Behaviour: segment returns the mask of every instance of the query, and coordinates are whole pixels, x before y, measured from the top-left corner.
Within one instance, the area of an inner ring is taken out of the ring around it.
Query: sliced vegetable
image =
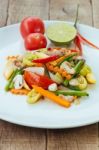
[[[46,58],[42,58],[40,59],[41,58],[33,60],[33,62],[38,63],[47,63],[55,60],[58,59],[58,56],[56,55],[52,56]]]
[[[64,70],[56,66],[50,65],[52,64],[47,63],[46,65],[48,70],[52,72],[57,73],[57,72],[61,75],[63,76],[61,77],[64,77],[68,80],[70,80],[72,76],[69,74]]]
[[[75,90],[82,90],[86,89],[88,84],[87,83],[86,79],[82,76],[78,76],[78,77],[70,80],[69,83],[69,88]]]
[[[82,68],[80,72],[81,75],[86,76],[87,74],[92,72],[90,67],[86,64],[82,67]]]
[[[57,85],[58,84],[54,83],[50,85],[49,84],[48,90],[51,91],[56,91],[57,89]]]
[[[23,70],[27,71],[41,75],[44,75],[44,67],[29,67]]]
[[[66,78],[63,83],[63,85],[67,87],[69,83],[69,82]]]
[[[42,88],[35,85],[33,85],[33,87],[36,91],[37,92],[41,94],[43,96],[48,98],[56,103],[60,105],[68,108],[68,106],[69,108],[71,104],[68,100],[60,98],[61,97],[57,96],[53,93],[49,91],[45,90]]]
[[[37,55],[36,55],[33,53],[29,52],[25,54],[23,58],[23,62],[24,66],[33,66],[34,63],[32,61],[33,59],[37,59],[38,58]]]
[[[88,73],[86,76],[87,82],[90,84],[95,84],[96,82],[96,80],[93,74],[94,73]]]
[[[8,81],[7,86],[6,84],[5,90],[8,91],[12,88],[12,84],[14,83],[12,83],[15,76],[19,74],[22,74],[23,70],[22,72],[22,69],[16,69],[13,73]]]
[[[43,96],[39,93],[35,91],[37,90],[33,89],[28,93],[27,97],[28,96],[27,101],[30,105],[31,104],[38,102],[37,101]]]
[[[74,68],[75,70],[75,74],[78,74],[81,70],[85,62],[85,60],[79,60],[79,61]]]
[[[24,89],[11,89],[10,92],[17,95],[26,95],[31,91]]]
[[[24,75],[24,79],[31,89],[32,87],[32,85],[36,85],[41,87],[45,89],[48,89],[48,86],[53,83],[55,82],[51,80],[51,79],[44,75],[39,75],[31,72],[25,71]]]
[[[75,75],[75,70],[72,66],[71,68],[71,63],[70,63],[66,61],[62,63],[60,67],[62,69],[66,70],[66,72],[73,75],[74,73]]]
[[[50,65],[51,63],[54,67],[55,66],[64,60],[67,56],[68,55],[65,55],[61,57],[54,61],[50,62]]]
[[[26,90],[31,90],[29,86],[28,85],[24,79],[23,86]]]
[[[57,90],[59,91],[55,91],[55,94],[59,95],[60,94],[67,96],[67,95],[74,96],[89,96],[89,94],[88,93],[84,91],[83,93],[83,91],[79,91],[69,90],[65,91],[61,90]]]
[[[56,23],[54,24],[53,24],[48,27],[46,32],[47,36],[54,44],[59,45],[65,45],[70,43],[75,37],[77,32],[75,28],[72,26],[68,24],[64,23]]]
[[[65,58],[63,58],[65,59],[56,65],[60,66],[64,61],[70,61],[73,57],[77,55],[77,53],[73,53],[69,55]]]
[[[50,57],[48,55],[43,52],[39,50],[40,51],[35,51],[35,53],[34,54],[38,57],[36,58],[34,59],[41,58],[45,58]]]
[[[59,84],[63,83],[63,79],[61,75],[57,72],[58,73],[54,74],[50,72],[49,75],[50,73],[50,78],[58,84]]]
[[[5,68],[4,73],[5,78],[8,80],[11,76],[13,72],[15,69],[15,67],[12,61],[10,60],[8,60],[8,61]]]
[[[23,76],[21,74],[17,74],[14,78],[13,80],[14,84],[14,88],[17,89],[22,89],[23,85],[24,80],[23,82]]]

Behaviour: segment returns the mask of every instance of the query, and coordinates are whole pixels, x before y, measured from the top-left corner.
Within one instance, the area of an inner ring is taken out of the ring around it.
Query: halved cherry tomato
[[[45,75],[43,76],[44,75],[39,75],[31,72],[25,71],[24,75],[24,79],[31,89],[33,85],[36,85],[41,87],[45,89],[48,89],[48,86],[53,83],[55,82],[53,81],[46,76]]]
[[[28,50],[34,50],[42,48],[46,48],[47,42],[47,41],[44,35],[40,33],[34,33],[30,34],[26,37],[24,43],[25,41],[25,48]]]
[[[23,38],[24,38],[30,34],[31,33],[40,33],[44,34],[45,30],[44,24],[42,20],[40,18],[36,17],[28,17],[24,19],[23,19],[20,26],[20,31]]]

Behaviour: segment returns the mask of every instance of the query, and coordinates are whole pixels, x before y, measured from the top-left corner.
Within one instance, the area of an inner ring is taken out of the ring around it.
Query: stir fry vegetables
[[[87,64],[85,59],[83,55],[83,45],[85,44],[94,48],[99,50],[99,48],[89,41],[79,33],[77,26],[78,18],[78,12],[79,6],[77,6],[77,10],[76,19],[74,25],[69,24],[64,22],[59,22],[49,25],[45,30],[45,25],[43,21],[39,18],[35,17],[30,17],[26,18],[21,22],[20,27],[20,32],[23,38],[25,47],[27,51],[24,55],[10,56],[7,57],[7,61],[4,72],[4,76],[7,81],[7,83],[5,87],[5,91],[10,92],[13,94],[22,95],[27,95],[27,103],[32,104],[46,97],[50,100],[58,104],[67,108],[71,106],[77,99],[83,96],[89,96],[86,90],[87,90],[89,84],[95,84],[96,80],[92,71],[91,67]],[[50,47],[48,45],[48,40],[54,44],[54,46]]]
[[[75,100],[80,97],[85,96],[89,96],[89,94],[85,91],[87,88],[89,83],[90,84],[95,84],[96,82],[94,75],[91,68],[86,64],[86,60],[82,57],[80,55],[77,50],[68,49],[64,47],[65,48],[52,48],[49,50],[43,50],[41,49],[37,51],[33,52],[27,52],[25,55],[21,56],[10,56],[7,58],[7,62],[6,67],[4,73],[4,75],[7,81],[7,86],[6,84],[5,90],[11,92],[12,94],[27,95],[27,103],[31,104],[35,103],[41,99],[42,98],[46,97],[58,104],[65,107],[70,107]],[[57,55],[54,54],[57,53]]]

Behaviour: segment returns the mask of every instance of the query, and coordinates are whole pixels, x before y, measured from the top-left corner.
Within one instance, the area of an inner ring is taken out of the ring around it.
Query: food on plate
[[[26,17],[28,18],[24,18],[21,22],[20,27],[20,31],[23,38],[26,38],[29,34],[34,33],[40,33],[44,34],[45,30],[45,26],[43,22],[44,21],[37,17]]]
[[[49,26],[46,31],[47,37],[56,45],[64,45],[68,44],[76,37],[77,31],[73,26],[65,23],[59,23],[61,22],[57,23],[56,23]]]
[[[34,33],[30,34],[26,37],[24,41],[25,47],[26,49],[31,51],[32,50],[36,50],[42,48],[46,48],[47,44],[47,40],[45,36],[43,34],[39,33]]]
[[[5,85],[5,90],[11,92],[12,94],[27,95],[27,103],[31,104],[35,103],[41,99],[42,98],[46,97],[50,100],[58,104],[67,108],[71,106],[77,99],[83,96],[89,96],[89,94],[85,91],[87,88],[89,84],[95,84],[96,82],[94,75],[91,68],[90,67],[86,62],[85,58],[81,56],[78,50],[72,49],[68,49],[64,47],[50,47],[52,48],[39,49],[38,51],[26,52],[24,55],[20,56],[9,56],[7,57],[7,61],[4,72],[4,77],[6,78],[7,82],[6,87]]]
[[[77,13],[75,21],[74,26],[64,22],[60,22],[52,23],[47,27],[45,33],[45,26],[43,22],[40,18],[34,17],[29,17],[22,20],[20,27],[20,31],[22,36],[24,40],[24,44],[27,51],[26,51],[24,55],[10,56],[7,57],[7,61],[4,72],[4,76],[7,81],[5,88],[5,90],[11,92],[12,94],[27,95],[27,102],[30,104],[36,103],[38,101],[42,98],[46,97],[50,100],[60,105],[68,108],[79,98],[83,96],[89,96],[86,90],[87,90],[89,84],[95,84],[96,80],[92,71],[91,67],[87,64],[85,59],[83,55],[83,49],[82,44],[86,44],[94,48],[99,49],[99,48],[89,41],[79,33],[77,26],[78,14],[78,6],[77,9]],[[48,38],[49,41],[54,43],[54,46],[48,47],[47,44]],[[69,44],[69,48],[65,47]],[[56,45],[60,45],[57,48]]]

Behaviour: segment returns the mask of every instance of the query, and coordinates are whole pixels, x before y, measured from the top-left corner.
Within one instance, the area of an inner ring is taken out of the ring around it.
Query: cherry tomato
[[[48,86],[53,83],[55,82],[51,80],[51,79],[44,75],[39,75],[31,72],[25,71],[24,76],[24,78],[26,82],[29,86],[30,87],[32,88],[33,85],[36,85],[41,87],[45,89],[48,89]]]
[[[44,35],[40,33],[33,33],[29,35],[25,38],[24,44],[25,42],[25,48],[28,50],[36,50],[42,48],[46,48],[47,42],[47,41]]]
[[[20,26],[20,31],[23,38],[24,38],[30,34],[31,33],[40,33],[44,34],[45,30],[44,24],[42,20],[40,18],[36,17],[28,17],[24,19],[23,19]]]

